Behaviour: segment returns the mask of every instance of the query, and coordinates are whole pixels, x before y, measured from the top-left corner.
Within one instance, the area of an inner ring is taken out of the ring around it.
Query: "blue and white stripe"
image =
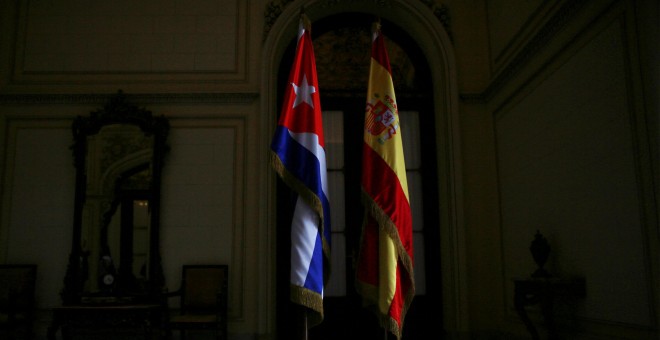
[[[272,146],[273,150],[277,155],[288,172],[299,181],[318,198],[323,210],[321,219],[320,212],[315,211],[299,194],[296,200],[291,233],[291,284],[302,287],[317,293],[322,297],[324,289],[323,244],[320,229],[322,225],[326,243],[330,244],[330,216],[325,151],[319,142],[318,134],[311,133],[294,133],[282,126],[278,126]]]

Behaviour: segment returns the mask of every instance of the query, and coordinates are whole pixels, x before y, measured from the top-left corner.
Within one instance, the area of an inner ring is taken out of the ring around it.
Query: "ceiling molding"
[[[478,95],[483,100],[490,100],[516,75],[541,51],[547,46],[560,31],[566,27],[569,22],[577,15],[587,2],[583,1],[567,1],[541,28],[524,46],[497,75],[489,84],[485,91]],[[460,96],[475,99],[477,97],[473,94],[469,95],[465,94]]]
[[[264,13],[264,26],[263,39],[265,39],[274,24],[287,6],[295,0],[270,0],[266,6],[266,9]],[[452,33],[450,25],[451,24],[451,20],[448,7],[437,0],[418,0],[428,7],[443,26],[449,37],[453,41]],[[328,0],[323,6],[326,7],[330,7],[350,2],[351,3],[373,3],[380,6],[390,5],[394,0]]]
[[[167,104],[171,103],[184,104],[202,104],[206,103],[221,104],[245,104],[255,102],[260,95],[257,93],[166,93],[156,93],[154,94],[126,94],[126,97],[133,102],[138,102],[142,104]],[[104,104],[114,93],[107,94],[4,94],[0,95],[0,104]]]

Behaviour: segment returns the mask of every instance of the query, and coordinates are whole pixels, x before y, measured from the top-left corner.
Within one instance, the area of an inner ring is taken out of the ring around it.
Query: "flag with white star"
[[[303,14],[301,19],[295,58],[289,76],[283,100],[282,110],[271,145],[272,165],[276,172],[295,194],[294,210],[291,226],[291,301],[308,308],[308,322],[311,327],[323,321],[323,291],[329,275],[330,216],[323,130],[315,60],[308,22]]]

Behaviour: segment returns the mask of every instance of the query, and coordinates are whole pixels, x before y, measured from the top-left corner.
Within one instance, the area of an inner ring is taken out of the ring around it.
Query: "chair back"
[[[0,266],[0,331],[1,329],[0,338],[4,337],[10,339],[28,339],[32,338],[34,317],[37,265],[35,264],[4,264]]]
[[[2,304],[0,307],[6,313],[10,307],[13,312],[19,312],[23,313],[31,311],[34,307],[35,297],[37,264],[4,264],[0,266],[0,301],[11,301],[11,306]]]
[[[181,309],[183,314],[213,311],[217,311],[219,301],[226,305],[228,280],[228,265],[184,265],[182,268],[182,280]]]

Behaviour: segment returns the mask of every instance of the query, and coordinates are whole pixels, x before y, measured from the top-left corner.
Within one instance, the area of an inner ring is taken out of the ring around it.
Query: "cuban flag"
[[[284,96],[281,115],[271,144],[272,164],[277,173],[296,195],[296,199],[291,229],[291,301],[308,308],[308,325],[313,326],[323,321],[323,298],[324,286],[329,276],[330,218],[324,139],[314,52],[309,29],[310,23],[303,14],[300,24],[295,58],[290,73]]]

